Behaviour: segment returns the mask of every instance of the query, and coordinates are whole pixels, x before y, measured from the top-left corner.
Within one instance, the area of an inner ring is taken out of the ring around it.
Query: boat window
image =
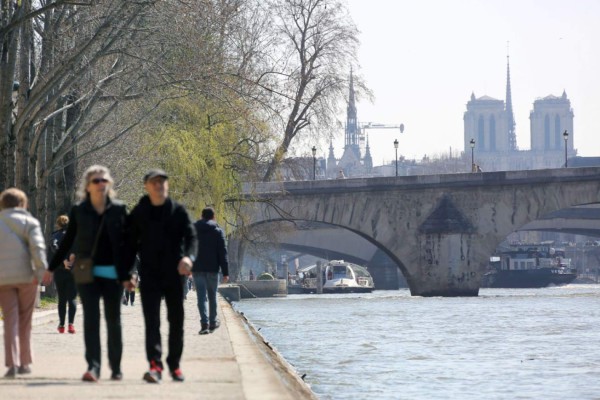
[[[356,276],[359,277],[369,277],[370,275],[367,270],[367,269],[358,265],[353,265],[353,269]]]
[[[347,278],[346,266],[344,265],[334,265],[333,267],[329,267],[333,269],[333,274],[332,279],[340,279]]]

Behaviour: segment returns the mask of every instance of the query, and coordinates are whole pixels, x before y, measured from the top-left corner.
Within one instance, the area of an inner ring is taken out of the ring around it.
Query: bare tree
[[[318,125],[321,129],[331,126],[339,110],[338,103],[344,98],[348,85],[347,76],[351,66],[357,64],[356,57],[358,42],[358,32],[344,4],[337,0],[270,0],[269,5],[271,15],[275,20],[273,37],[277,39],[276,45],[271,52],[272,65],[259,78],[255,83],[273,96],[273,107],[276,117],[276,129],[282,134],[263,178],[266,182],[272,179],[277,168],[288,151],[292,142],[303,130],[307,131],[314,125]]]
[[[50,220],[56,208],[62,211],[70,201],[75,184],[75,164],[80,159],[112,145],[134,129],[160,101],[169,96],[164,87],[174,84],[173,77],[166,73],[160,62],[170,50],[160,39],[153,24],[159,21],[168,4],[154,0],[58,1],[3,1],[0,31],[2,42],[0,78],[0,150],[2,162],[0,169],[0,188],[17,184],[30,194],[32,210]],[[9,96],[13,88],[17,89],[15,96]],[[120,119],[127,109],[127,117]]]

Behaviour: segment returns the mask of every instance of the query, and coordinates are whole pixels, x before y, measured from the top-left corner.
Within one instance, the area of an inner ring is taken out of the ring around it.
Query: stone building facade
[[[535,100],[530,115],[530,150],[519,150],[516,144],[516,131],[512,108],[510,77],[510,67],[507,61],[506,102],[487,96],[477,97],[472,93],[464,117],[464,154],[474,154],[474,163],[484,171],[541,169],[562,167],[565,163],[565,148],[564,131],[568,133],[566,144],[567,158],[577,155],[573,143],[574,134],[573,125],[574,114],[565,91],[560,97],[551,95]],[[475,140],[475,147],[471,149],[471,139]]]

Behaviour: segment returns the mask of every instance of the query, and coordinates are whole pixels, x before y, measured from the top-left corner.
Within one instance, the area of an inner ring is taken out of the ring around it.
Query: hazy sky
[[[375,95],[374,104],[363,98],[357,103],[359,121],[406,125],[404,133],[388,130],[368,131],[375,165],[394,160],[393,140],[399,138],[399,154],[412,158],[418,158],[463,150],[463,116],[472,91],[478,97],[486,95],[505,101],[507,41],[509,42],[512,94],[518,145],[520,149],[530,149],[529,113],[532,109],[534,100],[551,94],[560,96],[565,89],[574,111],[574,145],[582,156],[600,156],[600,0],[417,0],[348,0],[349,10],[360,31],[359,71]],[[336,157],[342,156],[343,136],[341,131],[334,143]],[[325,148],[319,154],[327,155]]]

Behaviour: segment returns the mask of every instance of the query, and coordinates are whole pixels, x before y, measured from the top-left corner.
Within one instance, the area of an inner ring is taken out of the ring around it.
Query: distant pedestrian
[[[67,231],[49,266],[49,271],[54,272],[62,263],[72,247],[75,253],[75,263],[73,268],[80,268],[77,264],[78,260],[91,260],[92,280],[87,282],[76,281],[83,308],[85,355],[88,370],[82,375],[82,380],[88,382],[97,382],[100,376],[101,364],[100,320],[100,302],[102,298],[106,323],[108,340],[108,357],[111,370],[111,380],[122,380],[121,361],[122,354],[121,301],[123,287],[129,288],[135,279],[122,261],[123,245],[125,237],[126,209],[125,205],[114,198],[113,181],[108,168],[94,164],[83,173],[77,194],[80,202],[71,209]]]
[[[136,294],[136,288],[139,283],[139,278],[134,286],[129,287],[124,290],[122,302],[126,307],[127,305],[134,306]],[[139,256],[136,256],[134,266],[131,271],[132,274],[138,276],[139,262]]]
[[[38,283],[44,279],[44,283],[51,283],[45,273],[47,267],[46,254],[46,248],[39,221],[26,210],[28,202],[27,197],[23,191],[15,188],[10,188],[0,193],[0,305],[4,321],[4,344],[5,364],[8,368],[5,378],[13,378],[18,374],[27,374],[31,372],[32,357],[31,336],[33,312],[37,294]]]
[[[127,289],[124,290],[122,304],[128,306],[126,305],[134,306],[135,300],[135,288],[134,286],[131,290]]]
[[[207,334],[212,332],[221,325],[217,316],[217,290],[219,282],[219,270],[221,270],[223,277],[222,283],[227,283],[229,279],[228,266],[228,258],[224,233],[215,220],[215,213],[213,208],[208,207],[202,210],[201,219],[196,222],[195,226],[198,238],[198,253],[192,271],[195,283],[197,294],[197,299],[201,325],[200,334]]]
[[[183,352],[184,322],[184,281],[190,273],[196,250],[196,237],[193,225],[184,206],[170,199],[169,194],[168,177],[164,170],[153,169],[144,176],[144,185],[147,195],[143,196],[133,210],[129,218],[128,263],[132,263],[133,254],[140,253],[140,292],[146,329],[145,335],[147,359],[150,365],[149,371],[144,374],[143,379],[150,383],[159,383],[162,378],[163,365],[162,360],[162,349],[160,329],[160,301],[164,297],[167,308],[167,317],[169,324],[168,355],[166,360],[173,381],[184,382],[184,376],[180,368],[180,360]]]
[[[77,292],[76,287],[71,270],[75,256],[69,252],[61,264],[54,270],[54,279],[58,296],[58,312],[59,318],[58,333],[65,333],[65,321],[68,307],[68,333],[75,334],[74,321],[77,307],[76,302]],[[57,230],[52,233],[50,249],[48,258],[51,259],[53,255],[58,249],[66,233],[69,220],[68,215],[60,215],[56,221],[56,226]]]

